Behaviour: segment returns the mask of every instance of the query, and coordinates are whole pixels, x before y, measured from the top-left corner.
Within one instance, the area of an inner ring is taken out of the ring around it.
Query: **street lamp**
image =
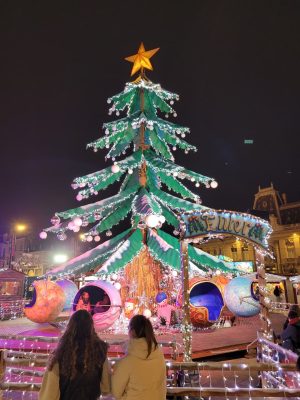
[[[9,254],[9,268],[12,269],[12,264],[14,260],[16,248],[16,243],[17,235],[23,233],[24,233],[27,231],[28,227],[26,224],[22,223],[15,223],[11,228],[10,235]]]
[[[25,224],[16,224],[14,227],[14,231],[18,233],[22,233],[26,231],[27,227]]]

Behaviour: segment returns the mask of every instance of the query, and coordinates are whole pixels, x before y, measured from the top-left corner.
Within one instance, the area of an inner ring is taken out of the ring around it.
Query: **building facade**
[[[300,202],[288,203],[286,194],[280,194],[271,183],[270,187],[264,188],[259,188],[258,192],[255,194],[253,208],[250,212],[262,217],[268,219],[273,229],[269,242],[274,255],[274,259],[266,258],[265,263],[267,272],[281,275],[290,276],[300,274]],[[252,264],[254,271],[256,270],[254,250],[252,246],[239,239],[231,237],[225,237],[221,239],[212,239],[204,242],[198,246],[212,255],[224,257],[235,262],[248,262]]]

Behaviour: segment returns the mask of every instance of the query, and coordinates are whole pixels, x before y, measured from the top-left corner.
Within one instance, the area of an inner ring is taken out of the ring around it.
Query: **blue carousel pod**
[[[225,288],[224,299],[227,306],[229,310],[237,316],[246,317],[251,317],[257,315],[260,311],[260,307],[258,299],[255,295],[253,291],[253,281],[246,277],[237,277],[232,279]]]
[[[64,304],[63,311],[71,310],[73,306],[74,299],[77,293],[78,289],[75,283],[70,280],[64,279],[62,280],[58,280],[57,279],[56,284],[60,286],[64,292],[65,296],[66,299]]]

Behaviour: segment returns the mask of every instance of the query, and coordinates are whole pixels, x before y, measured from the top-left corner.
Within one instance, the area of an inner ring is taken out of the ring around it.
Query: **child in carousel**
[[[91,312],[91,306],[89,293],[85,291],[83,291],[76,306],[76,311],[81,310],[85,310],[89,312]]]
[[[162,292],[161,292],[156,295],[157,308],[157,315],[159,319],[164,320],[166,321],[166,325],[169,326],[171,325],[172,313],[175,313],[177,309],[176,308],[175,306],[168,303],[168,297],[166,293]]]

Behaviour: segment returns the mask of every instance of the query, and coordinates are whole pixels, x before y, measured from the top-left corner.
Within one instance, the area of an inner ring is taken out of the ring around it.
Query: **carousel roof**
[[[123,268],[135,258],[146,246],[154,259],[169,267],[180,270],[180,241],[161,230],[156,231],[152,229],[147,229],[147,235],[146,244],[144,244],[142,231],[139,229],[128,229],[115,237],[80,255],[64,263],[48,272],[47,275],[65,276],[70,275],[81,275],[93,270],[94,273],[99,272],[105,274],[115,272]],[[190,267],[196,267],[204,273],[211,269],[219,270],[226,273],[237,273],[240,271],[233,267],[231,263],[221,260],[201,250],[189,245],[189,253]]]

